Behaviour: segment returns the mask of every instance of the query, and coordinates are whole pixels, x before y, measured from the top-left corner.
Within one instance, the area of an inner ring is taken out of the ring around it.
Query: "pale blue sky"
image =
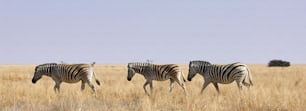
[[[264,64],[273,59],[282,59],[290,61],[293,63],[306,63],[306,0],[149,0],[124,0],[120,1],[114,0],[39,0],[0,0],[0,64],[35,64],[49,62],[58,62],[62,61],[74,63],[95,61],[102,64],[106,63],[123,64],[135,61],[143,61],[150,59],[157,63],[187,63],[191,60],[206,60],[215,63],[229,63],[238,61],[246,63],[260,63]]]

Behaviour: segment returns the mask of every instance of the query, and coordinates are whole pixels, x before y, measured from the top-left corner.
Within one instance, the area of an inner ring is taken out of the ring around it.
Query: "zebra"
[[[76,83],[82,80],[81,89],[83,91],[85,87],[85,83],[89,83],[88,84],[94,92],[96,97],[96,89],[92,82],[92,76],[94,76],[97,84],[100,85],[100,82],[97,78],[96,80],[95,74],[93,70],[93,67],[95,63],[94,61],[92,64],[66,64],[48,63],[39,65],[35,67],[35,71],[34,75],[32,79],[32,83],[34,84],[44,75],[52,78],[55,82],[54,91],[56,92],[60,92],[60,85],[62,82],[71,83]]]
[[[145,92],[149,97],[153,92],[153,86],[152,82],[153,80],[160,81],[164,81],[170,79],[170,92],[171,92],[174,86],[174,81],[176,81],[183,89],[185,93],[185,95],[189,95],[188,94],[186,87],[184,83],[186,81],[183,73],[180,69],[178,65],[172,64],[159,65],[148,63],[128,63],[128,73],[127,80],[130,81],[132,81],[131,80],[135,74],[136,73],[143,75],[146,80],[145,85],[144,83],[143,88]],[[146,89],[146,87],[148,84],[150,85],[151,93],[149,94]],[[181,74],[183,77],[184,82],[181,81]]]
[[[237,85],[238,85],[239,91],[242,90],[242,84],[247,87],[249,88],[252,84],[253,86],[251,74],[247,66],[248,65],[243,64],[238,62],[230,64],[222,65],[211,64],[210,62],[204,61],[190,61],[189,66],[188,77],[188,81],[191,81],[194,76],[198,73],[203,76],[203,77],[205,81],[201,90],[201,94],[202,94],[205,88],[211,83],[213,83],[214,86],[219,94],[220,94],[218,83],[227,84],[231,83],[234,81],[236,81]],[[249,83],[247,83],[245,82],[247,75],[249,79]]]

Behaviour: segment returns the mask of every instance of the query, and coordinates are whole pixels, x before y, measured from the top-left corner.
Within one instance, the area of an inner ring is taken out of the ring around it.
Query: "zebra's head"
[[[143,71],[151,65],[153,64],[148,63],[144,63],[140,62],[138,63],[128,63],[128,73],[127,80],[130,81],[136,73],[140,73],[141,75],[142,71]]]
[[[130,63],[128,65],[128,73],[127,80],[130,81],[131,81],[131,80],[135,74],[136,73],[134,69],[133,70],[133,65],[134,64]]]
[[[51,72],[51,68],[50,67],[58,64],[54,63],[47,63],[49,64],[44,64],[36,66],[35,69],[34,75],[32,79],[32,83],[36,84],[35,83],[43,76],[41,75],[48,74]]]
[[[208,62],[204,61],[190,61],[189,65],[188,78],[187,77],[188,81],[191,81],[194,76],[198,73],[201,73],[202,70],[206,70],[205,69],[205,66],[210,65],[212,65]],[[202,67],[203,65],[204,67]]]
[[[35,72],[33,78],[32,79],[32,83],[36,84],[35,83],[42,77],[41,69],[40,71],[40,66],[36,66],[35,68]]]

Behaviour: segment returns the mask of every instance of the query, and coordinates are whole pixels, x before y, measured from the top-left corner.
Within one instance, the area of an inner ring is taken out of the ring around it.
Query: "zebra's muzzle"
[[[189,78],[188,77],[188,81],[191,81],[193,79]]]
[[[131,81],[131,78],[127,78],[128,81]]]
[[[37,81],[33,79],[32,78],[32,82],[34,85]]]

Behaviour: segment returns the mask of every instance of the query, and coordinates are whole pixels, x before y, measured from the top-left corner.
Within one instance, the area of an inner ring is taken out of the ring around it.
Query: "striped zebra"
[[[236,82],[240,91],[242,88],[242,84],[247,87],[249,88],[252,84],[253,86],[251,74],[248,68],[245,64],[239,63],[240,62],[230,64],[222,65],[220,65],[212,64],[206,61],[190,61],[189,65],[188,80],[191,81],[194,76],[198,73],[203,76],[203,77],[205,81],[201,90],[201,93],[203,93],[204,89],[211,83],[213,83],[214,86],[219,94],[220,94],[219,90],[218,83],[227,84],[232,83],[233,81],[237,81]],[[249,83],[247,83],[245,82],[247,75],[249,79]]]
[[[97,84],[100,85],[100,84],[99,80],[96,79],[95,74],[93,70],[93,65],[94,67],[95,62],[91,64],[66,64],[48,63],[39,65],[35,67],[35,71],[34,75],[32,79],[32,83],[34,83],[34,84],[44,75],[52,78],[55,82],[54,91],[56,92],[60,92],[60,85],[62,82],[71,83],[75,83],[81,81],[82,81],[81,88],[82,92],[83,91],[85,87],[85,83],[89,83],[87,84],[91,87],[95,94],[96,96],[96,89],[92,82],[92,76],[94,76]]]
[[[183,83],[187,80],[184,79],[184,76],[178,65],[173,64],[159,65],[147,63],[128,63],[128,73],[127,80],[130,81],[135,74],[136,73],[143,75],[147,81],[145,83],[143,86],[145,92],[149,97],[151,93],[152,95],[153,90],[153,86],[152,82],[153,80],[160,81],[164,81],[170,79],[170,92],[171,92],[174,86],[174,81],[176,81],[183,89],[186,95],[188,95],[185,84]],[[146,87],[149,83],[150,86],[151,92],[149,95],[146,89]],[[184,82],[182,81],[181,80],[181,74],[183,77]]]

